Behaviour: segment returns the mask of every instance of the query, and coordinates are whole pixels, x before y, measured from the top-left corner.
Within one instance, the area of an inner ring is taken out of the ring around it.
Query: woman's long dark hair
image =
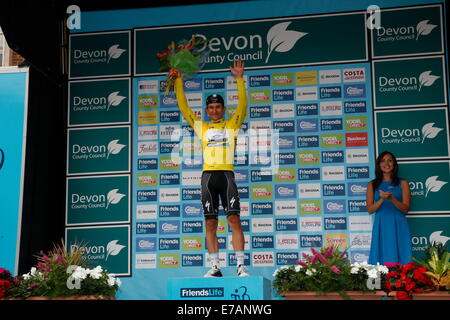
[[[400,183],[400,178],[398,176],[398,165],[396,157],[390,152],[388,151],[384,151],[377,157],[376,162],[375,175],[375,179],[372,180],[373,188],[374,192],[382,182],[383,180],[383,173],[381,169],[380,164],[385,155],[391,155],[394,163],[394,167],[392,172],[391,175],[392,182],[391,183],[392,186],[396,186]]]

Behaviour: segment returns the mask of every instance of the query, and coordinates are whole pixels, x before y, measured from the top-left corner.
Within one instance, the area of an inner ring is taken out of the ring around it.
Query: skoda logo
[[[4,163],[5,157],[5,153],[4,153],[3,149],[0,148],[0,171],[2,168]]]

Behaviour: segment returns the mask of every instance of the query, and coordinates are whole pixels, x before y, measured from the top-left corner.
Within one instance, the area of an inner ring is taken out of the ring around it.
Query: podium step
[[[168,287],[168,300],[271,300],[271,281],[263,277],[221,277],[219,278],[169,278],[167,283]]]

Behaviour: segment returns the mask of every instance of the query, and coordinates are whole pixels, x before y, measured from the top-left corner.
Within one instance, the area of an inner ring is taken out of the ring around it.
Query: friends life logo
[[[209,49],[209,54],[203,58],[202,63],[208,64],[215,63],[222,65],[239,59],[243,61],[253,61],[268,64],[273,53],[283,53],[291,51],[299,40],[309,34],[308,33],[295,30],[287,30],[293,21],[287,21],[273,25],[268,31],[266,35],[262,34],[235,35],[209,38],[209,40],[203,47],[199,49],[199,53]],[[192,36],[203,40],[207,40],[206,36],[198,32]],[[240,51],[245,53],[235,53]],[[267,43],[264,44],[263,38]]]

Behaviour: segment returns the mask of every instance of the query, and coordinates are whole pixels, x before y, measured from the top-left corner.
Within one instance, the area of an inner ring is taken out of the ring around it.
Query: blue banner
[[[0,225],[0,266],[11,271],[14,275],[17,271],[17,261],[18,257],[21,217],[25,151],[26,126],[27,106],[28,74],[28,69],[6,68],[3,71],[0,67],[0,180],[0,210],[2,223]]]

